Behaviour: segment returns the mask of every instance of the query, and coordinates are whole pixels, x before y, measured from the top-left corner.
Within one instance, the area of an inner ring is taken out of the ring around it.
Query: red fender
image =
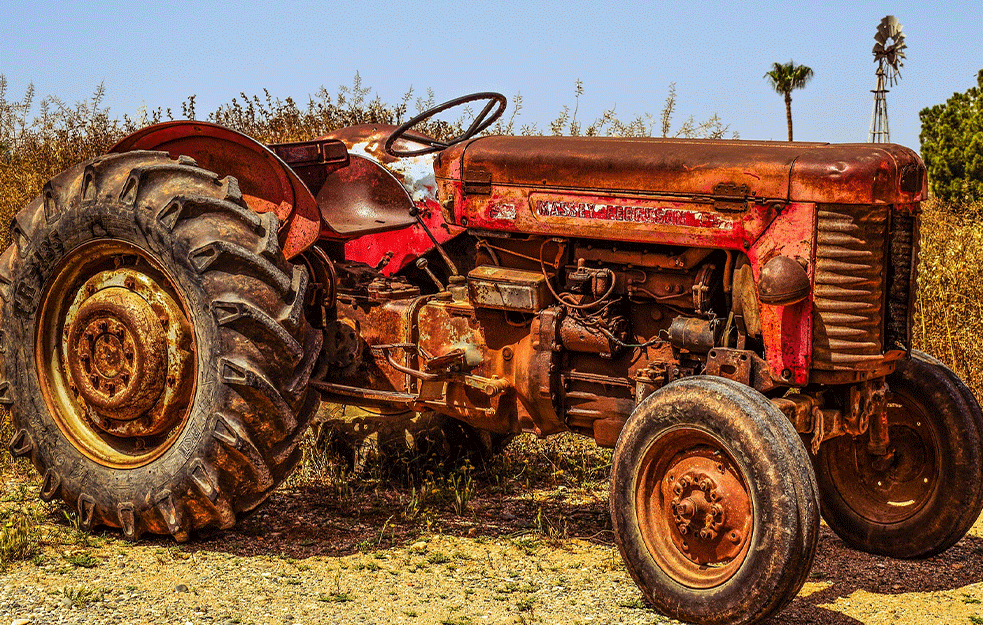
[[[150,126],[127,136],[110,149],[111,153],[141,150],[167,151],[173,159],[180,155],[191,157],[202,167],[223,175],[232,175],[237,179],[245,201],[251,209],[259,213],[274,212],[280,222],[279,238],[284,255],[290,259],[311,246],[319,237],[340,240],[344,238],[323,222],[315,197],[293,170],[270,149],[248,136],[215,124],[197,121],[173,121]]]

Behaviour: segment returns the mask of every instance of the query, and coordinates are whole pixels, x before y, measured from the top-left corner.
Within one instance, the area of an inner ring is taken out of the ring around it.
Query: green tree
[[[787,64],[773,63],[772,69],[765,74],[764,78],[768,79],[771,86],[778,93],[784,96],[786,108],[788,132],[788,140],[793,141],[793,129],[791,109],[791,92],[796,89],[803,88],[813,76],[813,69],[803,65],[796,65],[791,59]]]
[[[983,69],[977,75],[977,85],[962,93],[954,93],[945,103],[923,109],[919,114],[922,126],[920,137],[922,158],[927,165],[930,189],[933,195],[946,201],[966,204],[983,199]]]

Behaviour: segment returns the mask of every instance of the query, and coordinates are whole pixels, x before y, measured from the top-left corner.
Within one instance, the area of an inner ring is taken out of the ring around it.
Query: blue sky
[[[697,1],[594,2],[430,0],[426,2],[221,2],[172,0],[167,2],[59,2],[4,0],[0,3],[0,71],[8,80],[8,99],[19,98],[32,82],[40,95],[55,95],[69,103],[84,99],[102,82],[106,89],[105,103],[115,115],[134,114],[140,106],[180,109],[181,100],[195,93],[200,115],[244,92],[305,100],[322,86],[334,93],[339,85],[350,85],[355,72],[384,99],[394,103],[411,85],[419,96],[431,88],[439,102],[471,91],[494,90],[523,96],[523,109],[517,121],[545,127],[565,104],[573,104],[575,80],[584,81],[579,117],[589,122],[614,105],[623,121],[648,112],[658,116],[672,81],[677,88],[676,126],[691,114],[701,120],[715,113],[744,139],[785,139],[784,103],[762,77],[773,61],[792,61],[812,67],[816,75],[806,89],[792,93],[796,140],[867,141],[875,78],[871,50],[876,26],[884,15],[895,14],[904,25],[909,50],[901,81],[887,96],[893,141],[918,148],[919,111],[975,84],[976,73],[983,67],[983,2],[847,2],[838,0],[795,6],[789,2],[726,3]]]

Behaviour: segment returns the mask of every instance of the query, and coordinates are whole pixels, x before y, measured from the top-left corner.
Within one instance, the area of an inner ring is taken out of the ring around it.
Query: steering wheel
[[[425,111],[397,127],[390,135],[384,147],[386,153],[398,157],[416,156],[440,151],[471,138],[487,128],[503,115],[508,100],[504,95],[494,92],[480,92],[456,98]],[[444,141],[438,141],[416,133],[409,133],[411,128],[443,111],[471,102],[488,99],[488,102],[463,134]],[[393,144],[400,140],[421,144],[427,147],[414,150],[396,149]]]

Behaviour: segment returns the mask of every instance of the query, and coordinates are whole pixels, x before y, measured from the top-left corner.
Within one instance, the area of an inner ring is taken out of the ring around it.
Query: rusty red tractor
[[[126,137],[109,153],[56,175],[12,222],[13,242],[0,259],[0,294],[3,299],[1,401],[10,405],[14,426],[12,453],[29,458],[43,477],[41,497],[63,499],[85,527],[114,526],[131,540],[150,532],[182,540],[203,527],[229,528],[283,480],[299,458],[298,446],[321,400],[388,414],[435,412],[502,441],[515,433],[579,432],[614,450],[609,500],[614,532],[628,570],[654,608],[685,621],[728,624],[756,622],[786,605],[803,586],[816,550],[820,514],[847,544],[872,553],[909,558],[939,553],[963,538],[983,508],[983,417],[974,395],[950,369],[910,346],[920,203],[926,196],[926,170],[915,152],[895,145],[481,135],[507,103],[500,94],[462,97],[398,126],[355,126],[312,141],[268,146],[220,126],[193,121],[158,124]],[[442,143],[412,130],[440,109],[477,101],[484,106],[466,133]]]

